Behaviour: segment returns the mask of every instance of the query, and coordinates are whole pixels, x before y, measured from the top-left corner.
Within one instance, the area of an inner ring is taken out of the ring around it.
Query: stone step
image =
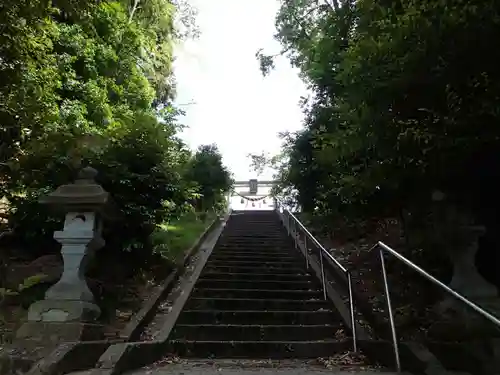
[[[233,217],[229,220],[229,224],[233,226],[239,226],[242,230],[247,226],[259,226],[265,229],[275,228],[282,226],[281,222],[278,218],[277,220],[273,218],[268,219],[260,218],[255,219],[253,218],[239,218]]]
[[[259,242],[241,241],[241,242],[230,240],[220,240],[217,245],[216,249],[224,248],[233,249],[241,248],[245,248],[249,250],[257,250],[262,248],[266,251],[274,249],[274,250],[283,252],[290,251],[292,245],[288,240],[276,241],[265,241]]]
[[[246,229],[243,233],[235,230],[228,229],[220,237],[220,239],[225,239],[242,242],[245,241],[263,242],[268,241],[285,241],[289,239],[289,237],[286,231],[282,231],[280,230],[272,233],[270,232],[264,232],[260,229],[252,230]]]
[[[237,238],[256,238],[251,236],[257,235],[262,238],[270,237],[275,238],[287,238],[287,233],[283,227],[273,226],[268,227],[256,226],[242,225],[240,226],[226,226],[225,232],[221,235],[225,237],[230,236]]]
[[[270,215],[251,215],[245,214],[237,213],[234,215],[230,215],[230,220],[234,222],[240,222],[265,223],[276,223],[281,221],[279,217],[275,214],[277,213],[273,213]]]
[[[280,217],[275,214],[266,216],[262,215],[251,216],[238,214],[236,215],[231,215],[231,216],[230,220],[235,223],[241,222],[258,223],[277,223],[281,222]]]
[[[232,249],[228,248],[219,248],[214,251],[212,256],[221,256],[219,255],[228,256],[232,255],[237,256],[246,256],[250,255],[255,256],[264,256],[262,257],[271,256],[281,258],[291,257],[295,258],[298,253],[291,251],[276,251],[272,249],[267,250],[265,249],[248,249],[236,248]]]
[[[280,221],[280,219],[276,212],[270,211],[266,211],[268,212],[264,214],[264,210],[261,214],[256,213],[259,211],[239,211],[237,212],[233,211],[234,215],[231,215],[231,219],[236,221],[237,220],[241,220],[243,219],[251,221],[260,221],[273,222]],[[249,213],[252,212],[252,214]]]
[[[244,273],[234,273],[212,272],[204,272],[200,275],[203,279],[220,280],[238,280],[261,281],[302,281],[306,281],[310,280],[311,276],[306,273],[292,274],[274,274],[270,273],[266,274]]]
[[[207,264],[204,272],[210,273],[214,272],[219,273],[244,273],[267,274],[288,274],[293,275],[300,274],[304,274],[305,270],[301,266],[297,265],[293,267],[277,267],[266,265],[251,266],[249,267],[244,265],[224,264]]]
[[[221,236],[221,238],[231,238],[237,240],[243,239],[250,240],[258,240],[275,239],[286,240],[288,237],[288,233],[282,228],[277,228],[269,229],[261,227],[253,227],[245,226],[245,229],[241,229],[233,227],[226,226],[225,230]]]
[[[233,231],[232,233],[231,231],[219,237],[221,239],[240,242],[247,241],[262,242],[271,241],[287,241],[289,238],[287,234],[283,233],[279,233],[275,235],[268,234],[264,234],[260,232],[253,232],[245,231],[245,235],[243,235]]]
[[[267,237],[273,237],[286,238],[287,232],[283,226],[274,224],[261,225],[249,224],[241,223],[237,225],[227,225],[224,232],[223,232],[222,236],[229,236],[249,238],[257,234],[260,237],[254,237],[252,238]]]
[[[209,259],[206,266],[213,267],[224,267],[233,266],[245,268],[278,268],[282,269],[287,268],[298,268],[304,265],[300,260],[286,261],[287,260],[281,261],[280,260],[261,262],[263,261],[257,261],[247,260],[249,261],[241,260],[218,260],[216,259],[212,261],[209,257]]]
[[[227,228],[227,231],[219,237],[221,238],[244,241],[242,240],[252,240],[257,241],[274,240],[285,241],[289,239],[288,233],[284,230],[279,229],[272,231],[266,231],[261,228],[248,228],[243,231],[238,230],[234,228]]]
[[[214,288],[217,289],[221,288],[242,289],[288,290],[296,291],[303,290],[316,290],[319,288],[318,284],[311,281],[279,281],[275,280],[273,281],[251,280],[235,280],[227,279],[225,280],[204,278],[197,281],[196,287],[201,289],[206,288],[210,289]]]
[[[282,359],[331,357],[335,354],[351,350],[352,346],[352,339],[347,339],[343,340],[307,341],[296,341],[292,342],[288,341],[210,341],[170,340],[166,353],[175,355],[180,357],[191,358],[265,358]]]
[[[289,246],[263,246],[241,245],[235,245],[237,246],[229,245],[221,245],[214,249],[214,253],[241,253],[242,255],[251,254],[276,255],[292,256],[300,254],[300,252]]]
[[[266,232],[270,232],[273,231],[278,232],[282,230],[283,226],[280,221],[272,220],[265,220],[260,221],[250,220],[231,220],[229,224],[230,224],[233,229],[245,230],[247,228],[258,228]]]
[[[249,299],[255,299],[259,298],[266,299],[279,299],[302,300],[307,304],[307,300],[314,299],[319,299],[324,295],[319,289],[315,290],[281,290],[277,289],[273,290],[249,289],[214,288],[209,289],[207,288],[197,288],[196,285],[192,295],[194,297],[226,298]]]
[[[289,299],[272,299],[250,298],[226,298],[200,297],[194,296],[187,301],[186,309],[192,310],[196,309],[205,310],[250,310],[254,311],[258,310],[267,311],[311,311],[316,312],[329,311],[331,308],[328,303],[321,298],[306,301]]]
[[[398,373],[383,369],[375,369],[365,366],[361,366],[357,364],[336,366],[337,365],[328,366],[328,369],[315,360],[310,361],[301,359],[295,360],[280,360],[264,359],[260,360],[248,359],[205,359],[198,359],[192,358],[188,361],[181,361],[178,363],[171,361],[166,361],[164,365],[159,364],[154,366],[154,370],[147,368],[129,373],[128,371],[126,375],[241,375],[412,375],[408,372]],[[454,372],[432,372],[436,375],[470,375],[470,374]],[[90,370],[84,372],[72,373],[70,375],[91,375],[96,374]]]
[[[291,247],[291,244],[288,244],[286,240],[272,240],[262,241],[248,240],[220,239],[217,245],[217,248],[224,247],[244,247],[248,249],[269,248],[281,248],[281,250],[288,249]]]
[[[312,325],[331,324],[338,321],[337,314],[329,310],[315,311],[288,310],[278,311],[275,310],[261,311],[250,310],[246,311],[237,309],[224,311],[211,309],[201,310],[197,310],[191,309],[187,307],[180,315],[177,324],[217,324],[221,323],[228,324],[240,324],[243,322],[254,324],[295,325]],[[259,306],[251,306],[254,308],[259,308]],[[296,306],[300,308],[305,306]]]
[[[272,262],[287,262],[291,263],[300,262],[301,260],[296,257],[289,255],[283,257],[281,256],[275,256],[271,254],[263,256],[261,255],[256,255],[250,254],[244,255],[222,254],[216,252],[216,253],[212,254],[210,258],[211,261],[217,260],[224,261],[238,261],[261,262],[265,263]]]
[[[229,221],[233,225],[240,225],[244,224],[249,225],[258,225],[262,226],[266,228],[270,226],[278,226],[282,221],[277,217],[244,217],[240,215],[236,216],[235,214]]]
[[[207,325],[193,324],[187,325],[179,324],[174,329],[169,339],[178,339],[198,341],[225,341],[227,340],[238,341],[311,341],[330,340],[335,338],[335,334],[342,327],[339,325],[309,325],[305,326],[297,325],[255,325],[217,324]]]
[[[222,236],[219,239],[219,243],[223,242],[236,243],[243,243],[247,242],[260,243],[278,243],[285,244],[292,239],[285,233],[279,236],[272,236],[266,237],[257,232],[246,232],[249,234],[248,236],[234,235],[231,234]]]
[[[218,245],[214,252],[230,252],[253,253],[262,253],[269,254],[267,253],[278,254],[285,254],[283,255],[292,254],[300,254],[299,252],[287,245],[279,246],[261,246],[255,247],[257,246],[237,245]]]
[[[269,228],[272,226],[277,226],[281,225],[281,221],[277,218],[245,218],[241,217],[237,218],[237,216],[233,217],[229,220],[230,224],[234,225],[238,224],[257,225],[263,226],[265,228]]]

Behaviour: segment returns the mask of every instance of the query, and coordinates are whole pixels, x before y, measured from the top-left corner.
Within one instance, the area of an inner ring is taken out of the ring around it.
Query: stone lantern
[[[499,316],[500,308],[497,288],[484,279],[477,269],[475,263],[475,259],[479,246],[479,240],[486,232],[486,227],[476,224],[473,217],[470,213],[461,211],[453,204],[444,202],[445,194],[440,194],[438,199],[434,199],[439,194],[433,194],[433,200],[441,204],[440,210],[436,210],[436,228],[440,230],[439,239],[449,258],[453,267],[453,275],[449,287],[495,316]],[[445,293],[445,298],[436,305],[436,317],[426,334],[431,338],[435,339],[457,341],[484,339],[496,335],[493,324],[486,320],[462,302]]]
[[[475,257],[479,247],[479,238],[485,235],[486,229],[484,226],[475,224],[471,214],[463,212],[453,205],[445,201],[446,195],[442,192],[437,190],[433,192],[432,200],[441,205],[440,214],[437,219],[441,225],[436,225],[440,230],[441,241],[447,252],[450,260],[453,266],[453,276],[449,286],[466,297],[474,301],[485,298],[493,298],[497,296],[497,292],[496,287],[486,281],[479,273],[475,265]]]
[[[484,235],[486,231],[485,226],[475,225],[465,225],[459,228],[457,235],[462,241],[461,246],[456,246],[450,253],[450,259],[453,264],[453,277],[449,284],[451,288],[461,293],[465,296],[474,300],[485,298],[493,298],[497,296],[497,292],[496,287],[485,280],[479,273],[475,265],[475,257],[479,246],[478,242],[480,237]]]
[[[108,192],[95,182],[97,171],[89,166],[82,169],[74,183],[61,186],[47,196],[41,198],[40,203],[48,205],[65,214],[64,229],[54,232],[54,238],[62,245],[61,250],[64,266],[60,280],[47,291],[44,299],[31,305],[28,312],[28,322],[18,332],[18,337],[31,337],[36,326],[43,326],[44,330],[53,323],[64,323],[67,328],[73,322],[78,326],[66,339],[82,339],[83,332],[82,328],[85,324],[94,322],[100,316],[100,309],[94,301],[94,297],[85,280],[85,271],[88,263],[95,251],[103,247],[105,243],[102,236],[103,219],[107,218],[114,208]],[[94,324],[90,326],[99,326]]]

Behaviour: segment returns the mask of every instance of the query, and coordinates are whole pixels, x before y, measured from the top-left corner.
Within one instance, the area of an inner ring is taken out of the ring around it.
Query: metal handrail
[[[304,239],[304,243],[306,263],[306,267],[309,268],[309,256],[307,242],[307,237],[315,244],[319,250],[319,254],[321,274],[321,279],[323,290],[323,294],[325,301],[327,298],[326,284],[323,257],[325,256],[329,259],[343,272],[347,279],[348,287],[349,301],[350,317],[352,329],[353,341],[353,348],[354,352],[358,352],[356,323],[355,319],[351,272],[329,253],[325,248],[310,232],[290,210],[284,206],[282,202],[276,199],[276,210],[289,234],[294,240],[296,249],[298,246],[297,225],[301,231],[305,234]],[[286,215],[280,213],[280,207],[283,208]],[[294,228],[292,233],[292,222]],[[291,218],[294,221],[290,221]]]
[[[372,251],[379,247],[379,254],[381,263],[381,267],[384,284],[384,288],[390,325],[397,371],[401,373],[401,367],[398,343],[391,301],[389,291],[389,287],[384,256],[384,251],[390,254],[427,279],[443,289],[454,297],[463,302],[468,306],[488,320],[500,328],[500,319],[496,317],[448,286],[443,283],[406,258],[390,247],[382,242],[380,241],[369,250]]]
[[[443,289],[454,297],[461,301],[485,318],[500,328],[500,319],[491,314],[464,296],[443,283],[412,262],[384,243],[379,241],[369,250],[370,252],[378,248],[384,285],[384,290],[386,297],[387,311],[389,318],[397,372],[401,372],[401,366],[398,342],[397,337],[392,305],[390,297],[389,286],[384,255],[385,251],[427,279]],[[323,258],[324,255],[333,262],[346,276],[348,281],[350,314],[353,336],[354,351],[357,351],[357,338],[354,309],[351,272],[329,253],[325,248],[310,232],[290,210],[284,206],[281,201],[276,200],[276,210],[280,216],[287,231],[293,237],[296,247],[298,247],[298,242],[297,229],[299,229],[305,234],[304,241],[307,268],[309,268],[308,247],[306,242],[308,238],[318,247],[319,251],[322,283],[324,296],[326,300],[326,285]],[[280,213],[280,207],[283,209],[284,213]]]

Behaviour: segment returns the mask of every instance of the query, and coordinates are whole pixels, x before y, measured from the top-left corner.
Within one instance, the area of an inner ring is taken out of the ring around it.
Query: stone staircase
[[[117,347],[117,356],[124,355],[117,365],[112,352],[95,368],[72,375],[106,375],[119,374],[131,369],[130,375],[168,374],[203,375],[286,375],[325,375],[334,372],[339,375],[371,375],[374,371],[388,375],[397,375],[386,368],[372,368],[367,362],[321,366],[318,358],[345,357],[344,353],[352,350],[352,340],[332,302],[324,300],[323,292],[317,277],[308,272],[305,260],[288,236],[277,214],[272,211],[233,212],[212,252],[201,256],[198,264],[179,289],[177,300],[167,314],[163,327],[168,327],[158,342],[129,343],[127,347]],[[447,371],[429,357],[429,352],[420,350],[417,357],[426,364],[418,363],[409,357],[415,374],[442,375],[460,374]],[[364,339],[370,358],[384,357],[386,362],[392,362],[393,349],[389,343]],[[106,366],[106,360],[110,360],[111,366]]]
[[[315,277],[307,272],[304,258],[294,248],[276,213],[269,211],[245,211],[232,214],[223,233],[211,255],[171,333],[169,351],[182,357],[201,358],[309,358],[328,357],[351,349],[352,341],[344,336],[345,329],[333,306],[324,300],[321,286]]]

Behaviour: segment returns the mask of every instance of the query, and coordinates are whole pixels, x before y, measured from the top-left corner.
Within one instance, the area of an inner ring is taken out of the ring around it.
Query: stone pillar
[[[449,286],[466,297],[474,300],[478,298],[488,298],[497,296],[496,287],[486,281],[479,273],[475,265],[475,258],[478,248],[478,244],[479,238],[485,234],[486,230],[484,226],[474,224],[473,216],[460,210],[452,204],[446,201],[446,195],[442,192],[437,190],[432,193],[432,199],[435,205],[434,215],[435,217],[435,231],[438,232],[439,241],[447,253],[450,260],[453,266],[453,276]]]
[[[44,299],[31,305],[28,312],[28,321],[17,333],[17,338],[28,338],[49,336],[56,341],[71,341],[85,339],[96,339],[100,335],[99,326],[96,321],[100,314],[100,309],[94,301],[94,297],[85,280],[85,269],[94,252],[104,246],[104,241],[101,236],[103,221],[112,205],[109,195],[102,187],[95,182],[97,171],[92,168],[88,167],[81,170],[75,183],[61,186],[52,193],[40,200],[41,204],[48,204],[66,215],[63,230],[54,232],[54,238],[62,245],[61,252],[64,263],[61,279],[47,291]]]
[[[462,212],[450,204],[441,209],[441,213],[435,219],[439,219],[441,231],[438,235],[443,247],[446,251],[453,266],[453,276],[448,286],[495,316],[499,316],[500,306],[496,287],[485,280],[479,273],[475,265],[475,258],[478,248],[478,240],[486,231],[485,227],[474,224],[472,215]],[[495,331],[493,324],[489,322],[462,302],[445,293],[443,300],[436,306],[437,318],[428,331],[429,337],[457,341],[464,341],[491,338]]]
[[[463,244],[456,247],[450,252],[450,259],[453,265],[453,276],[449,286],[466,297],[475,300],[481,298],[493,298],[497,296],[497,291],[495,286],[487,282],[479,273],[475,265],[475,258],[478,248],[478,240],[487,230],[482,226],[464,226],[458,229],[462,234],[458,237],[463,240]]]
[[[85,278],[85,271],[88,263],[95,251],[104,246],[104,241],[101,237],[100,229],[94,228],[97,223],[95,212],[89,212],[77,213],[73,212],[66,214],[64,230],[54,232],[54,238],[62,245],[61,252],[64,264],[63,272],[59,281],[46,292],[45,299],[34,304],[30,308],[28,315],[28,320],[33,321],[92,321],[99,317],[100,309],[94,302],[94,297],[87,285]]]

